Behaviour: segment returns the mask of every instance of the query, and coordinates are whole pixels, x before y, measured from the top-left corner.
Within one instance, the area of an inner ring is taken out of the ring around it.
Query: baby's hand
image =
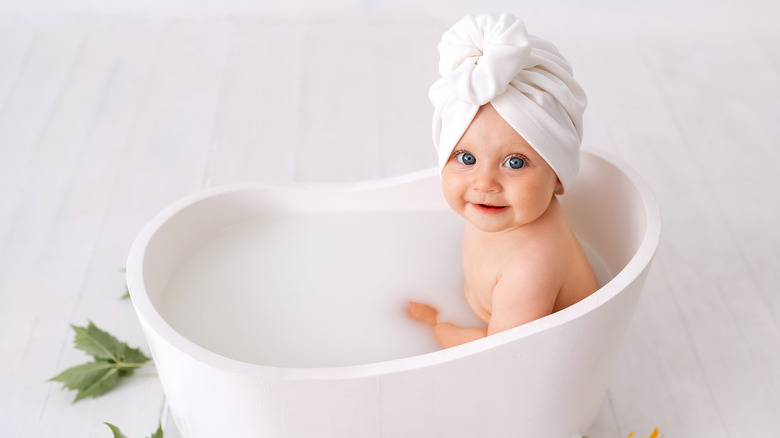
[[[416,302],[410,301],[407,312],[410,317],[416,320],[431,326],[435,326],[437,322],[438,311],[433,307],[429,305]]]

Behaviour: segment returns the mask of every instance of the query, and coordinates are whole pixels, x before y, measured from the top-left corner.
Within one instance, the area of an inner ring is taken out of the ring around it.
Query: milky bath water
[[[434,351],[439,348],[427,329],[407,318],[405,311],[409,298],[424,301],[427,296],[452,296],[448,302],[432,302],[441,310],[441,317],[464,325],[480,323],[468,308],[462,294],[461,241],[462,219],[450,211],[410,212],[325,212],[266,215],[228,228],[193,252],[173,273],[160,303],[160,312],[173,328],[196,344],[221,355],[246,362],[277,367],[324,367],[354,365],[407,357]],[[603,265],[593,251],[583,245],[602,285],[608,278]]]

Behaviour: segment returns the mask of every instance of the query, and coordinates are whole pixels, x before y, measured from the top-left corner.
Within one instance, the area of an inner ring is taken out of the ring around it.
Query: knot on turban
[[[438,47],[440,55],[439,72],[447,81],[455,95],[462,101],[475,105],[484,105],[497,95],[504,92],[513,78],[526,66],[531,49],[528,35],[522,22],[507,14],[497,16],[489,15],[467,16],[445,33]]]
[[[552,43],[528,34],[523,23],[512,15],[503,13],[466,16],[443,35],[438,47],[440,55],[439,71],[442,76],[430,89],[429,96],[434,106],[433,129],[433,140],[439,156],[439,171],[443,169],[456,145],[482,105],[490,103],[508,124],[514,128],[540,155],[554,169],[565,190],[571,183],[579,170],[579,150],[582,137],[582,119],[587,100],[584,91],[574,79],[571,67]]]

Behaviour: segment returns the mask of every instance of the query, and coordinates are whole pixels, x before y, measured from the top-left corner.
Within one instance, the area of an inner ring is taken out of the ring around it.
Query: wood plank
[[[0,200],[0,242],[5,242],[17,208],[24,202],[21,188],[27,184],[39,157],[38,147],[39,137],[49,120],[50,112],[55,105],[90,24],[82,20],[70,20],[48,25],[32,25],[25,31],[20,31],[24,59],[16,75],[7,79],[14,82],[7,85],[10,89],[5,96],[0,119]],[[13,58],[9,58],[9,76],[14,74]],[[33,42],[25,41],[24,35],[34,31]]]
[[[229,22],[221,20],[182,20],[168,22],[157,49],[141,105],[124,151],[121,165],[112,182],[112,195],[102,232],[120,247],[113,249],[117,257],[124,259],[130,244],[139,230],[150,218],[175,200],[205,186],[221,83],[233,27]]]
[[[376,110],[381,176],[393,176],[436,166],[436,154],[431,136],[431,123],[433,107],[428,98],[428,88],[439,78],[437,45],[444,30],[438,22],[428,19],[399,19],[382,20],[373,26],[375,33],[375,49],[378,54],[373,74],[378,90],[378,105]]]
[[[23,67],[32,48],[33,42],[35,35],[35,29],[28,24],[7,20],[0,20],[0,52],[3,56],[0,60],[0,118],[4,110],[6,99],[13,88],[14,84],[19,78],[22,72]]]
[[[296,146],[295,180],[305,182],[327,182],[372,179],[381,176],[377,117],[378,93],[375,70],[378,55],[375,43],[376,37],[371,20],[324,20],[311,23],[307,28],[303,57],[304,61],[300,95],[300,110]]]
[[[303,72],[304,34],[305,23],[296,21],[276,23],[265,21],[244,20],[237,22],[223,79],[213,139],[213,154],[207,185],[239,181],[262,181],[285,182],[294,180],[295,170],[295,147],[300,116],[301,84]]]

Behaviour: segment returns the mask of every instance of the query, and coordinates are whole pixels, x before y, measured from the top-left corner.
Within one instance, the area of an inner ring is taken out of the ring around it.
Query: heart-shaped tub
[[[644,182],[623,163],[584,151],[578,181],[560,199],[574,231],[609,274],[601,288],[583,301],[547,317],[465,345],[437,352],[427,330],[404,318],[404,306],[410,298],[437,304],[448,319],[470,318],[462,298],[459,247],[462,222],[444,203],[435,169],[385,180],[346,185],[286,186],[239,184],[206,190],[175,203],[156,216],[139,234],[128,257],[127,279],[131,297],[146,336],[176,425],[183,437],[567,437],[585,433],[597,415],[605,397],[610,374],[659,241],[661,224],[657,203]]]

